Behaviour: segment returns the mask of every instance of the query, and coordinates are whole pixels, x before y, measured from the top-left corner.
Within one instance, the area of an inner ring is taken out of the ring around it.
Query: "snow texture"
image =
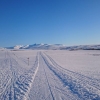
[[[78,51],[51,50],[11,50],[4,49],[0,50],[0,100],[100,100],[100,66],[99,68],[100,62],[100,51],[93,50],[89,51],[80,50]]]

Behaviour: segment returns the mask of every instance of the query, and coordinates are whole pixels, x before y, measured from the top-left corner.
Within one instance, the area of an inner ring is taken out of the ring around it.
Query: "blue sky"
[[[100,44],[100,0],[0,0],[0,47],[11,46],[18,44],[23,44],[23,45],[36,43],[40,43],[59,44],[72,45],[91,44]]]

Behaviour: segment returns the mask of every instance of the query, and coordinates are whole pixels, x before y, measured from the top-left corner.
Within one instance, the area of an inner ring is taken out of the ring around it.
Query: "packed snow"
[[[61,50],[42,50],[16,49],[10,49],[12,50],[5,49],[1,49],[0,52],[0,100],[100,100],[100,51],[94,50],[79,50],[75,51]]]

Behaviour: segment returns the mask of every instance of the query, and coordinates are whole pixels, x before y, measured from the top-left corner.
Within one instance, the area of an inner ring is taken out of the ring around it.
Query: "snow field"
[[[57,50],[54,52],[53,50],[49,50],[49,51],[44,52],[50,56],[50,57],[54,59],[55,62],[56,60],[56,63],[66,69],[70,69],[69,70],[77,72],[83,74],[92,78],[96,78],[96,79],[100,80],[100,51],[98,50],[85,50],[71,51],[61,50]]]
[[[100,55],[99,51],[74,51],[54,50],[6,50],[2,50],[4,51],[0,51],[0,100],[100,100],[100,66],[99,68],[100,63],[99,58],[100,60]],[[28,57],[29,59],[29,65],[28,62]]]

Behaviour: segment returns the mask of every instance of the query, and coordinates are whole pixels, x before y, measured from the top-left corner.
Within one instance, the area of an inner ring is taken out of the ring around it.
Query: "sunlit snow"
[[[12,50],[6,49],[0,49],[0,100],[100,100],[100,51],[96,50],[79,50],[75,51],[61,50],[39,50],[19,49],[15,49],[17,50],[11,49]]]

